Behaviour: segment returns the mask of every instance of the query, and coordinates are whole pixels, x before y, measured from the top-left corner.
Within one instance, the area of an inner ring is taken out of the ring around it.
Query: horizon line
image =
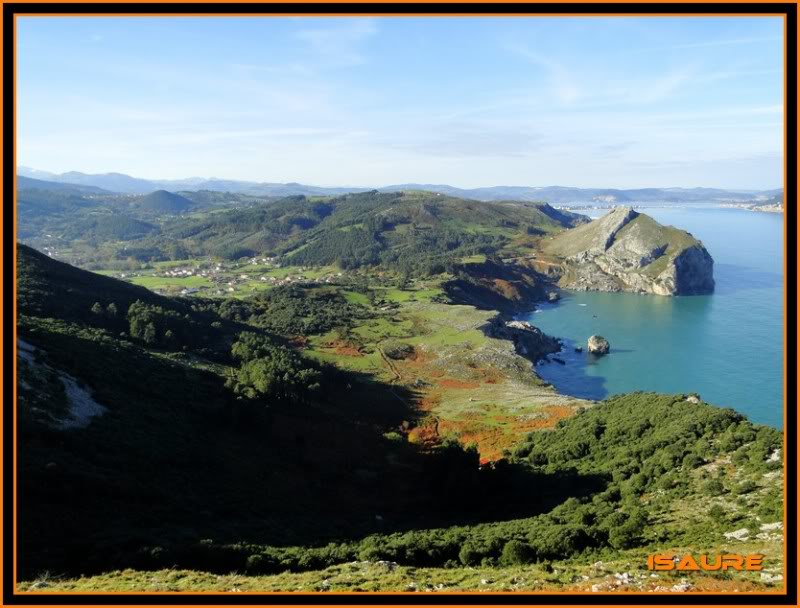
[[[427,186],[448,187],[466,191],[496,188],[530,188],[534,189],[557,188],[563,188],[587,190],[593,189],[606,190],[643,190],[652,189],[659,190],[680,189],[685,190],[712,189],[745,192],[761,192],[775,190],[784,190],[784,185],[764,188],[753,187],[743,188],[734,188],[722,186],[647,186],[631,187],[609,186],[573,186],[553,184],[543,186],[514,184],[501,184],[466,187],[445,183],[416,182],[405,180],[382,185],[339,185],[306,183],[297,181],[259,181],[250,179],[223,177],[209,177],[195,176],[179,178],[163,178],[139,177],[118,171],[111,171],[100,173],[86,173],[82,171],[72,170],[59,173],[53,171],[34,168],[27,165],[16,165],[15,170],[15,176],[19,176],[20,169],[49,174],[53,178],[57,178],[69,173],[78,173],[90,177],[117,175],[139,180],[153,182],[178,182],[190,180],[215,181],[231,181],[249,183],[257,185],[276,184],[282,185],[295,184],[309,187],[324,188],[355,189],[381,189],[397,186]],[[20,175],[27,178],[58,183],[71,183],[69,182],[57,182],[51,179]]]

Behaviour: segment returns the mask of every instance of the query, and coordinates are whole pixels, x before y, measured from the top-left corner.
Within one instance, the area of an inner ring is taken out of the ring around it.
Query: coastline
[[[784,209],[783,205],[763,205],[741,204],[721,204],[718,208],[736,209],[766,213],[775,213],[782,214],[784,213]]]

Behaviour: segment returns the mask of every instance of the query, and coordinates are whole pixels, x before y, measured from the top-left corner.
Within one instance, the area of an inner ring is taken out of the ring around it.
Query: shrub
[[[466,566],[472,566],[479,565],[486,555],[473,545],[469,544],[464,544],[459,551],[459,561]]]
[[[750,493],[757,489],[757,485],[751,480],[745,480],[735,488],[735,494],[742,495]]]
[[[717,479],[712,479],[707,482],[703,487],[703,493],[709,496],[717,496],[721,495],[725,493],[725,489],[721,481]]]
[[[710,518],[714,521],[718,523],[723,522],[726,518],[726,512],[724,508],[717,504],[715,504],[710,508],[708,513]]]
[[[383,351],[388,358],[396,360],[401,360],[406,358],[413,354],[414,349],[411,345],[395,340],[388,340],[383,345]]]
[[[510,540],[504,545],[499,562],[504,565],[513,565],[526,564],[533,561],[534,553],[529,545],[518,540]]]
[[[698,467],[704,464],[704,460],[697,454],[691,453],[685,456],[682,462],[683,468],[688,469],[693,469]]]

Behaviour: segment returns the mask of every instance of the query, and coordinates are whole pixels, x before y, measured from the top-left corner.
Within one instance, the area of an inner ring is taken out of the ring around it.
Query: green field
[[[190,288],[210,287],[214,284],[206,278],[199,276],[177,277],[144,276],[131,277],[130,282],[151,289],[155,289],[171,287]]]

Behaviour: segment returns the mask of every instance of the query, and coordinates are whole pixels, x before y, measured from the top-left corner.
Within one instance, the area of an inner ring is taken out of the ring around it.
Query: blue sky
[[[376,186],[408,182],[443,183],[464,187],[499,185],[630,187],[703,186],[762,189],[783,185],[783,22],[778,18],[541,18],[77,18],[28,18],[18,20],[18,164],[51,171],[120,172],[148,178],[208,177],[333,185]]]

